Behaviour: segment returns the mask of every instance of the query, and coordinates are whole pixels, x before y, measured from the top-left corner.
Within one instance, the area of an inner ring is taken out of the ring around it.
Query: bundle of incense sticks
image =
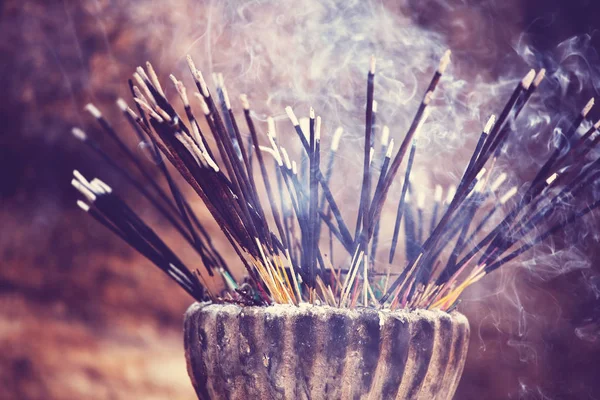
[[[530,71],[518,84],[498,117],[490,116],[456,187],[449,188],[443,202],[443,188],[437,185],[426,230],[425,196],[415,193],[410,177],[418,146],[417,136],[426,126],[430,103],[450,60],[450,51],[444,53],[398,150],[385,127],[379,146],[375,145],[374,134],[377,106],[374,96],[376,64],[372,57],[367,79],[362,184],[355,229],[352,234],[329,186],[343,130],[335,130],[327,156],[321,161],[321,119],[311,107],[307,123],[301,123],[290,106],[285,109],[303,149],[300,166],[278,141],[275,122],[269,117],[266,137],[259,137],[247,96],[240,95],[246,127],[240,127],[221,75],[214,75],[216,90],[212,92],[189,55],[187,61],[198,91],[193,93],[207,122],[201,125],[189,101],[187,87],[170,75],[184,108],[185,121],[165,95],[153,66],[138,67],[129,83],[136,111],[120,98],[117,102],[138,140],[150,143],[151,155],[165,180],[168,191],[156,183],[146,164],[130,151],[94,104],[85,106],[144,179],[138,180],[103,151],[83,130],[74,127],[73,133],[136,188],[197,253],[202,267],[190,267],[105,183],[97,178],[88,180],[76,170],[72,183],[85,197],[78,205],[170,276],[195,299],[253,305],[306,302],[342,307],[426,308],[452,311],[464,289],[600,206],[598,199],[589,200],[586,207],[577,210],[574,200],[589,195],[583,191],[599,178],[600,159],[589,161],[587,155],[600,142],[599,121],[581,136],[576,134],[593,106],[592,98],[572,120],[550,156],[532,180],[519,188],[501,189],[507,177],[505,173],[492,176],[497,158],[501,157],[519,117],[543,79],[546,71]],[[237,281],[171,173],[172,166],[200,197],[244,266],[246,275]],[[387,271],[375,271],[374,262],[378,244],[382,210],[394,181],[402,182]],[[402,220],[405,228],[405,258],[394,261]],[[206,284],[206,275],[222,277],[226,289],[218,293]],[[511,197],[513,206],[494,227],[490,225],[497,213],[504,211]],[[545,224],[558,209],[565,216],[555,225]],[[344,253],[334,259],[334,240]],[[405,159],[404,174],[399,173]],[[416,212],[411,202],[416,198]]]

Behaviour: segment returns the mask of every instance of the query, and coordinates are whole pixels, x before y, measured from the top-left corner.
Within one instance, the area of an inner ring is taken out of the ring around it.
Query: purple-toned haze
[[[2,86],[0,152],[0,399],[190,399],[194,395],[185,371],[181,333],[182,314],[191,299],[144,260],[77,209],[75,191],[69,186],[72,168],[103,179],[122,193],[183,257],[193,261],[193,255],[133,191],[68,133],[73,125],[81,126],[121,161],[118,151],[104,138],[82,107],[92,100],[141,154],[145,151],[130,132],[114,103],[118,96],[130,100],[126,81],[137,66],[151,60],[173,101],[177,96],[167,79],[170,72],[192,87],[184,56],[189,52],[206,75],[223,72],[235,109],[241,109],[236,96],[247,92],[258,122],[275,117],[281,143],[297,154],[299,147],[283,108],[290,104],[301,118],[312,105],[323,118],[323,141],[325,151],[337,126],[345,128],[333,177],[335,197],[343,204],[348,221],[353,221],[361,175],[365,80],[370,56],[378,57],[375,96],[379,106],[376,133],[378,141],[386,124],[397,144],[402,139],[440,56],[449,47],[453,53],[451,67],[441,83],[419,143],[413,175],[415,190],[433,198],[435,184],[456,184],[489,114],[498,113],[514,86],[530,68],[548,68],[548,77],[522,117],[515,122],[517,129],[496,168],[509,174],[498,195],[532,177],[552,148],[552,139],[568,126],[567,117],[578,110],[600,89],[599,43],[594,17],[600,9],[586,1],[409,1],[309,0],[283,1],[56,1],[1,2],[0,82]],[[600,399],[600,284],[597,217],[593,214],[470,288],[458,308],[470,318],[472,337],[467,365],[456,399]],[[390,207],[384,211],[383,221],[393,220],[400,184],[392,186]],[[387,250],[394,225],[383,225],[380,246]],[[593,109],[589,121],[596,121],[600,113]],[[385,269],[385,256],[376,265]],[[210,226],[219,241],[218,227]]]

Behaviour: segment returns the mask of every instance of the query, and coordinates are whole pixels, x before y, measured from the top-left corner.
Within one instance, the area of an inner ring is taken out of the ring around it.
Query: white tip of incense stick
[[[203,152],[203,155],[210,167],[211,166],[215,172],[219,172],[220,170],[218,165],[217,164],[210,156],[207,152]]]
[[[94,104],[90,103],[89,103],[83,108],[87,111],[94,117],[98,119],[102,117],[102,115],[100,111]]]
[[[80,182],[87,187],[91,189],[91,185],[85,177],[77,170],[73,170],[73,176]]]
[[[126,112],[128,108],[128,106],[125,100],[121,98],[118,98],[116,102],[117,105],[121,111]]]
[[[313,108],[314,107],[310,107],[309,114],[310,119],[315,119],[315,112]]]
[[[145,81],[140,75],[138,72],[137,72],[132,75],[138,84],[143,90],[146,96],[151,103],[155,105],[157,104],[156,100]],[[139,88],[138,91],[139,93]]]
[[[210,97],[210,93],[208,89],[208,87],[200,70],[196,70],[196,74],[195,75],[197,80],[200,84],[202,92],[202,94],[206,97]]]
[[[271,144],[271,148],[273,152],[273,155],[277,162],[280,167],[283,166],[283,162],[278,146],[276,145],[275,138],[274,136],[268,135],[268,138]]]
[[[410,193],[408,190],[405,194],[404,201],[406,203],[410,203],[411,198]]]
[[[581,115],[585,118],[591,110],[593,108],[595,101],[596,100],[592,97],[583,109],[581,113]]]
[[[548,186],[552,184],[557,178],[558,177],[558,173],[553,173],[551,176],[546,179],[546,183]]]
[[[94,202],[96,199],[96,195],[86,187],[79,181],[77,179],[73,179],[71,182],[72,186],[76,188],[79,192],[85,196],[90,202]]]
[[[382,129],[382,134],[381,141],[383,146],[385,146],[387,145],[389,141],[390,131],[388,126],[386,125],[384,125]]]
[[[593,126],[595,130],[600,129],[600,120],[598,120]]]
[[[148,73],[151,82],[159,93],[163,96],[165,96],[164,92],[161,85],[157,75],[151,63],[150,62],[146,62],[146,66]]]
[[[274,139],[276,136],[276,131],[274,119],[270,116],[267,119],[267,134],[268,136],[272,136]]]
[[[426,197],[424,192],[419,192],[417,196],[417,207],[419,210],[423,210],[425,206],[425,203]]]
[[[321,117],[319,116],[318,115],[316,119],[315,136],[315,140],[320,142],[321,136]]]
[[[223,95],[224,100],[227,110],[231,110],[231,106],[227,90],[225,86],[223,85],[221,88]]]
[[[168,113],[161,108],[157,105],[155,107],[156,111],[163,119],[167,121],[171,121],[171,118]],[[175,115],[174,122],[176,124],[180,123],[179,122],[179,118],[176,116]]]
[[[422,130],[422,127],[425,122],[429,116],[430,112],[430,108],[425,108],[425,109],[417,126],[415,129],[413,136],[413,140],[417,140],[420,135]]]
[[[343,129],[342,127],[338,127],[334,133],[331,144],[331,150],[332,152],[336,152],[339,148],[340,141],[343,133]]]
[[[533,69],[531,69],[526,76],[522,79],[521,83],[522,87],[526,90],[528,90],[532,83],[536,75],[535,70]]]
[[[451,59],[451,50],[448,49],[444,54],[440,60],[440,62],[438,68],[438,73],[443,74],[447,68],[450,63]]]
[[[101,187],[102,189],[108,193],[112,193],[113,189],[107,184],[103,181],[98,178],[94,178],[91,182],[92,185],[97,185]]]
[[[145,81],[144,83],[143,77],[137,69],[135,70],[137,71],[132,74],[133,78],[137,81],[140,86],[145,86]],[[138,69],[140,68],[139,66]]]
[[[505,173],[501,173],[496,180],[490,185],[490,189],[493,193],[494,192],[503,184],[507,177],[507,174]]]
[[[285,107],[285,111],[288,117],[294,126],[298,126],[299,124],[298,118],[296,116],[293,110],[290,106],[286,106],[288,107]]]
[[[87,140],[87,136],[85,132],[81,129],[77,127],[73,127],[71,131],[72,134],[78,139],[82,141],[86,141]]]
[[[450,204],[452,201],[456,193],[456,189],[457,190],[455,185],[452,185],[449,189],[447,193],[446,199],[446,203]]]
[[[372,111],[375,113],[377,113],[378,107],[378,102],[374,100],[373,99],[372,107]]]
[[[194,76],[196,69],[197,69],[193,60],[191,56],[189,55],[190,54],[186,55],[186,61],[190,70],[190,71]]]
[[[267,146],[259,145],[259,149],[264,152],[267,153],[271,154],[275,159],[275,152],[272,148]]]
[[[287,169],[290,170],[292,169],[292,165],[287,151],[285,148],[280,146],[280,150]]]
[[[151,117],[155,119],[159,122],[163,122],[163,118],[152,109],[146,102],[141,99],[137,98],[134,98],[134,101],[138,104],[147,112],[148,112]]]
[[[370,65],[369,70],[370,74],[375,74],[376,68],[376,58],[373,54],[370,59]]]
[[[203,76],[200,70],[196,68],[195,64],[192,59],[190,55],[187,55],[186,58],[188,66],[195,80],[200,84],[202,92],[205,97],[209,97],[210,93],[208,92],[208,88]]]
[[[211,74],[215,87],[220,88],[221,88],[220,81],[218,75],[219,74],[214,72]]]
[[[139,87],[134,85],[133,87],[134,97],[140,99],[144,99],[145,101],[145,97],[141,92],[139,88]]]
[[[373,160],[374,154],[375,151],[373,147],[370,148],[369,165],[371,165]]]
[[[170,74],[169,77],[171,81],[172,81],[175,86],[177,86],[178,82],[179,82],[176,77],[172,74]]]
[[[300,118],[299,123],[302,131],[307,139],[308,141],[310,130],[310,123],[308,118],[302,117],[304,118]]]
[[[485,126],[483,131],[485,134],[489,134],[492,129],[494,125],[496,120],[496,116],[492,114],[488,120]]]
[[[391,158],[393,152],[394,144],[394,139],[391,139],[390,143],[389,143],[387,151],[385,157],[390,158]]]
[[[474,188],[473,189],[473,193],[472,191],[471,195],[474,193],[480,193],[483,191],[485,183],[485,180],[478,180]]]
[[[194,96],[198,99],[201,105],[202,110],[205,115],[209,115],[210,113],[210,111],[203,96],[199,93],[198,92],[194,92]]]
[[[249,102],[248,98],[246,94],[241,94],[239,97],[242,104],[243,109],[245,110],[249,110],[250,108]]]
[[[500,198],[500,203],[503,205],[511,198],[517,193],[517,187],[515,186],[508,191]]]
[[[484,167],[483,167],[476,176],[477,181],[478,180],[482,180],[481,179],[486,172],[488,170]]]
[[[78,199],[77,204],[83,211],[88,212],[90,208],[90,206],[86,203],[81,200],[79,200]]]
[[[434,201],[438,203],[440,203],[442,199],[443,190],[441,185],[437,184],[435,187],[434,196]]]
[[[537,74],[534,80],[533,85],[535,88],[539,87],[539,86],[545,77],[546,71],[546,69],[542,68]]]
[[[173,79],[174,85],[185,107],[189,107],[189,99],[188,99],[186,87],[184,86],[182,81],[178,81],[172,74],[171,76]]]
[[[150,80],[145,70],[140,66],[139,65],[136,69],[136,72],[145,80],[150,81]]]
[[[292,170],[293,174],[297,175],[297,165],[296,161],[292,161]]]

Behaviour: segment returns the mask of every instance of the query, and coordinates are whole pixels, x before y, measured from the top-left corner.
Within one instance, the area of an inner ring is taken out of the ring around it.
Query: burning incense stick
[[[420,131],[425,131],[433,96],[450,62],[450,52],[445,53],[434,73],[409,128],[396,152],[387,127],[382,128],[381,149],[375,152],[375,130],[377,107],[375,88],[375,58],[371,60],[367,76],[363,169],[355,233],[351,234],[330,186],[342,134],[341,128],[325,136],[324,123],[311,107],[305,129],[290,106],[284,109],[303,148],[301,154],[292,154],[279,143],[275,119],[268,118],[267,135],[260,138],[246,94],[240,96],[248,137],[246,145],[222,75],[214,74],[216,97],[189,56],[187,62],[198,92],[194,93],[215,143],[210,144],[200,126],[183,82],[170,75],[186,115],[185,123],[167,97],[151,64],[137,68],[129,83],[137,113],[122,98],[116,102],[139,140],[151,143],[150,151],[168,185],[169,194],[156,182],[144,164],[130,151],[97,107],[90,103],[86,108],[148,183],[148,189],[111,158],[82,130],[74,127],[73,134],[132,184],[199,254],[202,268],[189,267],[103,180],[86,178],[76,170],[72,184],[84,196],[77,205],[157,266],[195,299],[238,303],[242,305],[309,302],[342,307],[392,307],[454,309],[465,288],[600,206],[599,200],[569,214],[566,218],[523,243],[524,238],[563,204],[581,195],[585,188],[597,182],[600,159],[587,163],[585,156],[600,142],[597,122],[580,139],[572,139],[595,103],[591,99],[574,119],[555,150],[530,183],[522,189],[513,187],[498,197],[494,195],[508,178],[505,172],[493,179],[493,168],[516,125],[509,123],[519,117],[545,76],[545,71],[530,71],[516,87],[498,117],[491,116],[482,131],[457,187],[447,189],[446,202],[442,203],[443,188],[436,184],[433,196],[425,194],[424,187],[410,185]],[[168,169],[163,156],[184,179],[205,204],[245,268],[249,282],[243,290]],[[386,273],[374,268],[382,222],[381,214],[409,147],[409,154],[402,178]],[[476,244],[475,239],[515,195],[517,204]],[[393,268],[402,220],[405,225],[406,257]],[[219,293],[206,285],[205,274],[221,276],[225,290]],[[331,143],[321,171],[321,149],[322,139]],[[328,231],[329,241],[327,252],[321,248],[321,229]],[[345,253],[334,262],[334,241],[339,242]],[[306,161],[306,169],[298,171],[295,158]],[[409,205],[409,194],[416,200],[416,217]],[[261,175],[255,175],[253,163],[257,163]],[[427,202],[431,202],[432,214],[428,214]],[[277,187],[270,183],[275,173]],[[267,201],[262,200],[263,185]]]

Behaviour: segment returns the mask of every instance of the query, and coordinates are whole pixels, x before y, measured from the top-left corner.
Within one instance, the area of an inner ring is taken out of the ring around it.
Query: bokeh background
[[[194,393],[186,375],[182,344],[182,316],[191,299],[146,262],[75,207],[76,194],[69,184],[73,168],[101,177],[123,192],[133,204],[139,200],[116,175],[69,135],[72,125],[82,126],[118,158],[118,153],[105,141],[82,110],[86,103],[93,100],[119,128],[126,127],[113,104],[117,97],[127,97],[126,81],[136,66],[151,60],[165,81],[170,71],[183,75],[185,54],[191,52],[207,72],[223,71],[242,87],[232,91],[254,93],[258,110],[270,111],[282,101],[313,101],[307,91],[333,66],[317,60],[330,60],[319,46],[303,39],[308,33],[342,38],[324,29],[319,19],[310,24],[311,16],[326,13],[341,26],[372,35],[371,42],[395,46],[402,71],[414,71],[415,80],[432,65],[421,65],[448,46],[454,53],[451,82],[475,81],[486,90],[476,104],[501,102],[506,82],[515,82],[531,67],[554,67],[568,56],[576,59],[575,74],[583,84],[575,109],[597,93],[600,7],[592,0],[419,0],[359,2],[373,10],[371,17],[353,15],[358,3],[329,1],[323,10],[317,2],[219,1],[96,0],[18,1],[0,1],[0,246],[0,399],[193,399]],[[581,231],[566,232],[576,238],[567,243],[569,252],[541,252],[524,263],[509,266],[511,271],[488,277],[470,291],[459,308],[471,319],[472,337],[468,360],[456,399],[600,399],[600,272],[598,266],[596,219],[592,218]],[[535,139],[519,150],[532,156],[547,149],[549,140]],[[460,150],[461,138],[435,145],[431,159],[443,149]],[[141,214],[158,227],[163,223],[141,202],[138,206]],[[188,252],[165,226],[163,233],[182,254]],[[332,95],[329,85],[313,90],[321,96]],[[483,109],[470,115],[470,121],[485,120]],[[348,83],[334,89],[364,91]],[[275,35],[283,32],[271,26],[283,26],[290,37]],[[356,54],[358,65],[371,54]],[[142,155],[145,151],[132,140],[130,144]],[[459,133],[472,140],[477,132]],[[341,44],[333,40],[329,55]],[[564,240],[556,237],[557,249]],[[290,69],[297,79],[290,80]]]

